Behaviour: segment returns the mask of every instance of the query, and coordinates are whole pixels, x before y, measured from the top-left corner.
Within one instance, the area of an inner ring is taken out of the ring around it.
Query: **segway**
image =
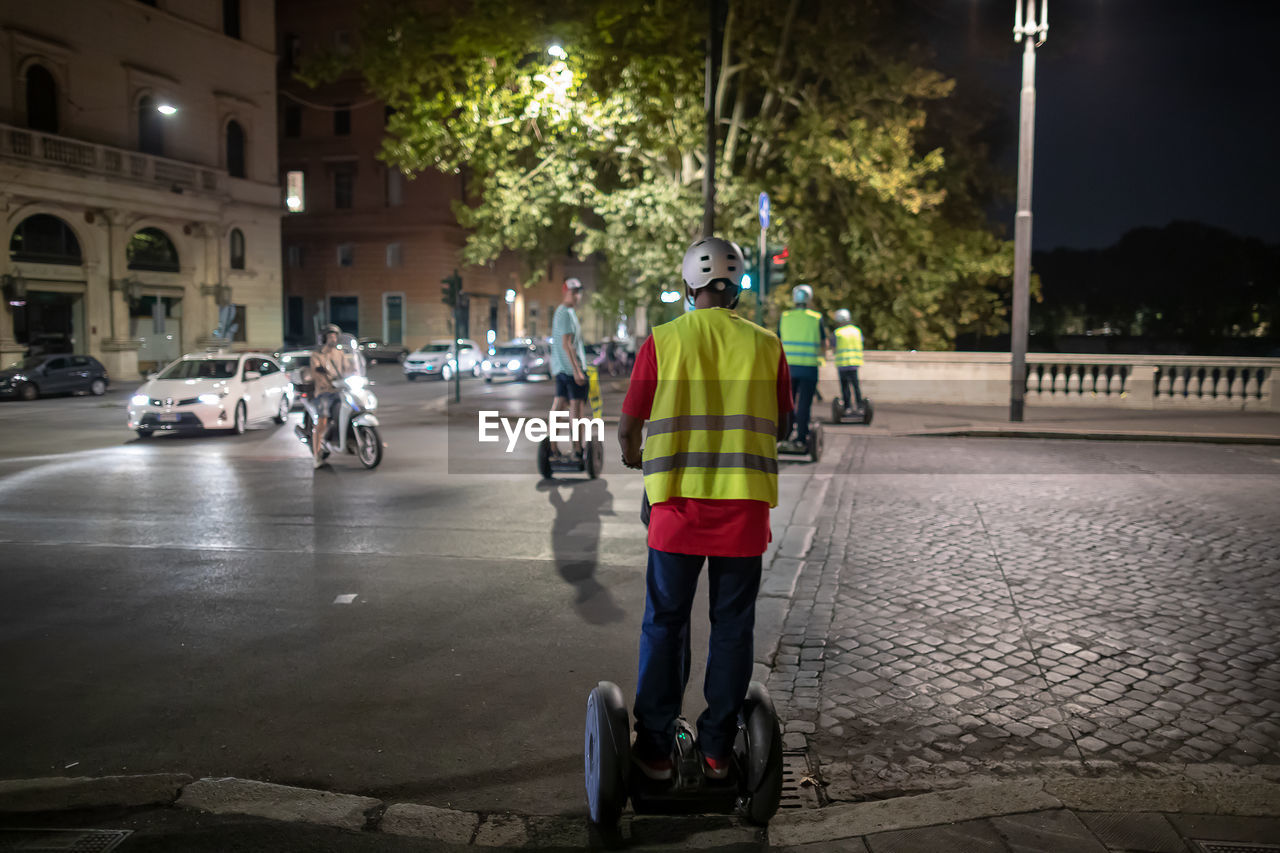
[[[838,397],[832,402],[832,423],[839,424],[846,422],[870,425],[874,415],[874,407],[872,402],[869,398],[863,397],[861,408],[846,407],[843,400]]]
[[[537,471],[543,479],[550,479],[557,473],[586,473],[590,479],[597,479],[603,471],[604,463],[604,449],[602,440],[591,440],[584,442],[582,457],[580,462],[553,455],[550,438],[544,438],[539,445],[537,460]],[[588,378],[589,398],[593,418],[598,419],[602,418],[602,400],[596,367],[588,366],[585,371]]]
[[[778,455],[803,456],[808,456],[810,461],[815,463],[820,460],[824,444],[824,440],[822,424],[816,420],[811,420],[807,440],[803,449],[792,449],[788,446],[792,442],[778,442],[777,451]],[[796,435],[793,431],[792,436]]]
[[[725,780],[710,780],[703,774],[703,761],[694,730],[682,716],[677,721],[671,780],[653,781],[631,763],[629,716],[619,687],[603,680],[588,696],[584,750],[586,791],[591,822],[603,828],[614,828],[629,798],[636,814],[734,813],[758,826],[765,826],[779,808],[783,778],[781,729],[771,700],[763,684],[753,681],[748,688],[730,760],[730,772]]]

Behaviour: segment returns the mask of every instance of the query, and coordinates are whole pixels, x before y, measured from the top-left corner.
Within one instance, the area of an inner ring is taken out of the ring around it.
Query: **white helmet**
[[[687,251],[682,262],[682,276],[685,283],[691,289],[698,290],[717,280],[725,279],[735,288],[739,287],[744,273],[745,263],[740,248],[733,242],[714,237],[699,239]],[[724,284],[717,284],[716,290],[724,290]]]
[[[846,309],[841,309],[834,311],[834,320],[839,325],[847,325],[852,323],[851,313]]]
[[[813,300],[813,293],[812,288],[807,285],[802,284],[794,288],[792,295],[794,303],[798,305],[803,304],[810,304]]]

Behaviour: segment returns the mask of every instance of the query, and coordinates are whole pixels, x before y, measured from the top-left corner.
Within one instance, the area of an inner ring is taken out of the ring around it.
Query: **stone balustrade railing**
[[[0,156],[73,169],[166,188],[205,193],[218,193],[222,186],[224,173],[216,169],[22,128],[0,124]]]
[[[1280,358],[1235,358],[1171,356],[1123,356],[1028,353],[1025,403],[1043,406],[1082,405],[1158,409],[1226,408],[1280,412]],[[869,351],[859,377],[866,395],[883,402],[946,403],[978,405],[1008,405],[1010,385],[1010,355],[1004,353],[906,352]],[[820,371],[822,393],[839,393],[834,366],[827,365]]]

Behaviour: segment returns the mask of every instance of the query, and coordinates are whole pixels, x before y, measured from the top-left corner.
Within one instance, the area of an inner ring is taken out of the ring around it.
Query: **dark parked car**
[[[408,354],[408,349],[400,344],[384,344],[379,338],[357,338],[357,343],[360,351],[367,363],[374,363],[392,361],[402,363]]]
[[[30,356],[0,372],[0,396],[18,396],[25,400],[33,400],[40,396],[75,393],[90,393],[94,395],[102,395],[108,387],[109,377],[103,365],[93,357],[75,354],[49,354]]]

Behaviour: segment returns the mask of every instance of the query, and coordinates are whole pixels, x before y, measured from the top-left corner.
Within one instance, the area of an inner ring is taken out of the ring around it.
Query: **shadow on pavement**
[[[604,516],[613,516],[613,498],[604,480],[577,479],[573,480],[550,479],[540,482],[537,489],[548,492],[549,502],[556,512],[552,530],[552,548],[557,570],[564,581],[575,588],[574,606],[579,615],[587,622],[598,625],[620,622],[625,615],[614,601],[610,592],[596,580],[602,520]]]

